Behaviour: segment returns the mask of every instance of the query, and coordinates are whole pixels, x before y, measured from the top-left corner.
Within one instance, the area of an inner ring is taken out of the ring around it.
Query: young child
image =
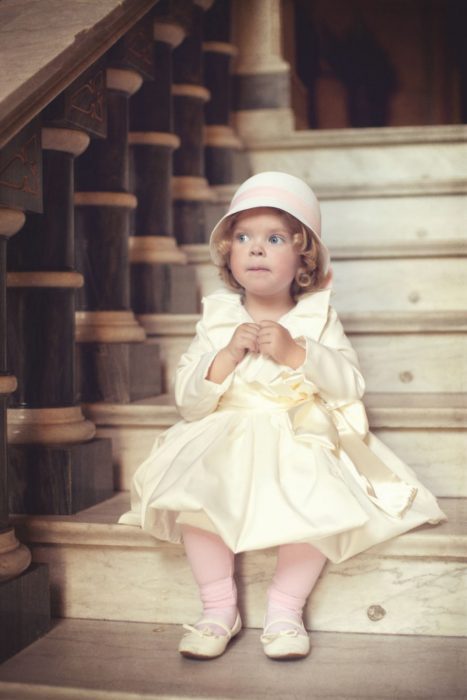
[[[158,438],[150,455],[135,474],[132,492],[132,510],[119,521],[139,525],[159,539],[182,542],[199,588],[203,609],[200,619],[187,629],[178,649],[185,657],[212,658],[223,654],[231,638],[241,630],[234,578],[234,553],[278,546],[277,567],[270,587],[262,641],[266,655],[274,659],[306,657],[311,644],[302,622],[302,609],[328,558],[336,563],[426,522],[436,523],[446,519],[432,494],[418,482],[413,472],[370,432],[361,399],[365,388],[356,357],[330,302],[331,271],[328,251],[320,239],[320,208],[313,191],[298,178],[281,172],[263,172],[248,179],[235,193],[229,211],[211,232],[210,253],[228,287],[204,298],[202,319],[197,326],[195,338],[177,367],[174,398],[183,419]]]

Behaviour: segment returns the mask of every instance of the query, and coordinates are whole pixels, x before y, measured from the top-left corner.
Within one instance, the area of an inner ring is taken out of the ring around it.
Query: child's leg
[[[234,569],[234,554],[218,535],[195,527],[184,525],[182,529],[185,549],[194,577],[199,587],[203,608],[203,613],[201,618],[195,626],[202,626],[203,618],[220,621],[230,629],[234,625],[237,614],[237,592],[233,577]],[[227,634],[221,626],[212,625],[215,634]]]
[[[285,629],[290,629],[290,625],[278,622],[274,625],[274,620],[288,620],[295,621],[300,624],[302,616],[302,610],[308,597],[317,581],[326,561],[326,557],[312,545],[305,543],[296,543],[279,546],[276,568],[272,583],[268,590],[268,608],[266,617],[265,626],[270,625],[268,632],[275,633]]]

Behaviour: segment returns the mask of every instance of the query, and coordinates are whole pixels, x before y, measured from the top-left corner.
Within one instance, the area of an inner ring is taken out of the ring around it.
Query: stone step
[[[467,386],[467,334],[467,317],[464,310],[402,311],[393,312],[355,311],[340,314],[343,324],[358,354],[368,392],[460,392]],[[194,335],[199,314],[185,315],[154,314],[149,316],[138,316],[151,337],[149,341],[157,343],[160,348],[164,392],[171,392],[176,367],[180,357],[187,348]]]
[[[334,260],[344,257],[401,257],[414,256],[427,257],[465,254],[467,246],[465,223],[467,219],[467,196],[458,194],[416,195],[408,196],[405,191],[402,196],[365,197],[353,192],[352,198],[321,198],[322,236],[330,250]],[[227,188],[217,188],[217,202],[208,205],[206,215],[206,229],[208,234],[228,208],[236,187]],[[198,246],[187,246],[188,252]]]
[[[371,429],[381,439],[415,470],[419,477],[437,497],[467,497],[467,477],[465,469],[467,458],[467,399],[461,394],[369,394],[365,398]],[[156,436],[179,420],[172,396],[167,394],[127,405],[117,404],[88,404],[84,406],[85,413],[97,426],[97,436],[112,438],[114,460],[115,487],[119,490],[130,490],[133,473],[150,452]]]
[[[194,700],[283,700],[293,698],[305,700],[391,700],[401,698],[460,700],[465,697],[467,682],[467,667],[465,639],[447,637],[442,640],[425,636],[373,636],[370,644],[366,635],[313,632],[311,657],[299,663],[276,663],[266,658],[261,648],[257,631],[246,629],[232,642],[226,654],[209,664],[181,658],[176,651],[181,634],[181,627],[173,625],[83,620],[60,620],[48,635],[0,667],[0,699],[5,700],[143,700],[180,700],[188,697]]]
[[[398,194],[427,193],[466,191],[465,163],[467,156],[467,128],[463,125],[451,126],[379,128],[358,129],[299,131],[275,139],[259,133],[242,136],[248,149],[250,166],[253,173],[270,170],[290,172],[302,178],[316,190],[319,196],[376,196]]]
[[[160,623],[180,623],[195,619],[199,612],[199,602],[182,546],[156,540],[138,528],[116,524],[118,516],[129,508],[129,495],[123,491],[102,504],[73,516],[32,516],[15,518],[18,537],[30,546],[34,562],[49,564],[51,582],[53,615],[60,617],[124,620]],[[373,548],[341,564],[328,564],[309,602],[305,617],[307,625],[319,631],[464,636],[467,628],[467,608],[465,596],[467,581],[467,499],[442,499],[440,504],[450,520],[436,527],[424,526]],[[261,627],[266,591],[273,573],[275,554],[273,548],[241,555],[237,559],[237,577],[241,599],[242,616],[247,627]]]
[[[467,305],[467,266],[465,262],[466,251],[463,243],[452,240],[448,246],[433,245],[429,251],[437,257],[417,255],[414,244],[400,244],[392,248],[390,244],[385,242],[381,245],[341,246],[336,251],[340,257],[333,258],[333,270],[334,274],[332,303],[339,313],[395,313],[443,311],[464,311]],[[211,262],[207,245],[183,245],[189,264],[195,266],[198,291],[200,297],[209,294],[222,286],[217,269]]]

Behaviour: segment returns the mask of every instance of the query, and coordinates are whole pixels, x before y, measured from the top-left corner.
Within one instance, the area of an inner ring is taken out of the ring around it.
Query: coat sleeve
[[[229,387],[233,377],[233,372],[220,384],[214,383],[206,378],[209,369],[218,351],[210,339],[205,327],[203,319],[197,324],[195,337],[188,349],[182,356],[177,367],[175,378],[175,402],[182,417],[187,421],[192,421],[201,419],[215,411],[221,397]]]
[[[301,369],[307,379],[315,384],[321,396],[331,407],[361,399],[365,389],[365,383],[360,371],[356,353],[345,334],[341,323],[334,309],[330,306],[328,317],[319,341],[305,337],[305,343],[306,357]]]

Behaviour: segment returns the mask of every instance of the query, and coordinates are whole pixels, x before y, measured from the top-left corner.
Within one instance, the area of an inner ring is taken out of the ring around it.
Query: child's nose
[[[264,248],[261,242],[259,241],[253,241],[252,245],[250,249],[250,254],[255,255],[264,255]]]

